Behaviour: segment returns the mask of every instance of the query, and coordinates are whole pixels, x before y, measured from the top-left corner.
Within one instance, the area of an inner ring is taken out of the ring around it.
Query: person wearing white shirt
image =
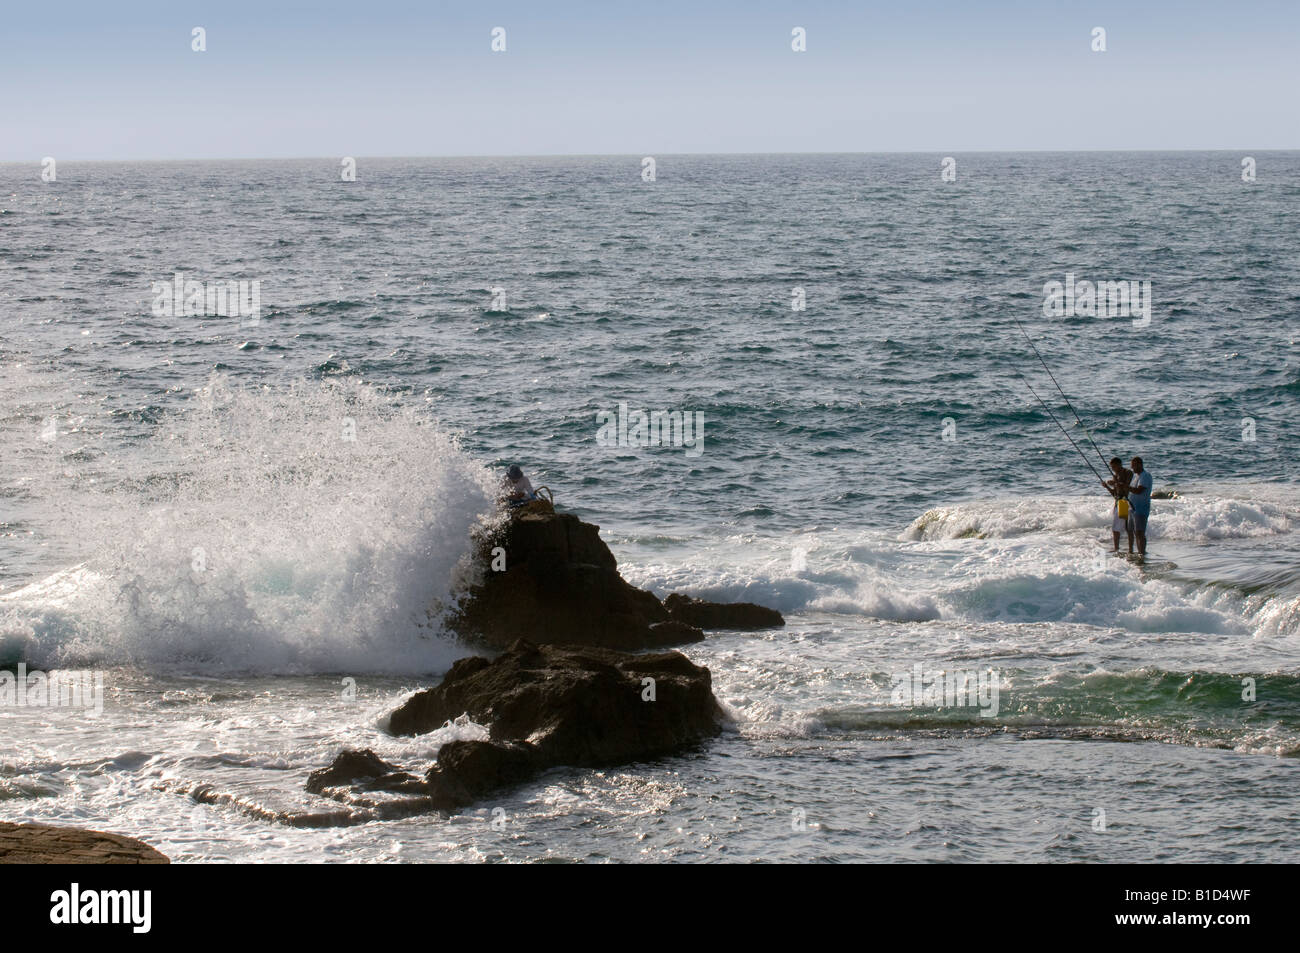
[[[503,489],[506,501],[512,506],[528,502],[537,498],[536,493],[531,483],[518,465],[511,465],[508,470],[503,485]]]

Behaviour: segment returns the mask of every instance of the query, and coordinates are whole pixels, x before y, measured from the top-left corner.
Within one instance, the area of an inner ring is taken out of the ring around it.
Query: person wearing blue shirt
[[[1131,461],[1132,478],[1129,485],[1128,498],[1130,502],[1133,532],[1137,541],[1139,555],[1146,556],[1146,531],[1150,511],[1153,480],[1151,474],[1144,470],[1143,462],[1140,457],[1133,457]]]

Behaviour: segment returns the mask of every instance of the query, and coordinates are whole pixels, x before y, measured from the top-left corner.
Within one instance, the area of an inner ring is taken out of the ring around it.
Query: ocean
[[[357,160],[356,181],[343,181],[338,160],[60,163],[51,183],[36,164],[0,164],[0,661],[9,671],[90,672],[102,679],[102,710],[0,699],[0,819],[86,826],[137,836],[179,862],[457,861],[1294,862],[1300,739],[1300,152],[1256,153],[1253,182],[1235,152],[958,154],[949,181],[940,154],[655,156],[652,181],[640,156]],[[496,480],[515,462],[563,508],[599,525],[627,580],[657,592],[759,602],[786,614],[782,630],[714,633],[681,651],[709,668],[730,720],[719,740],[677,757],[605,770],[557,769],[460,814],[363,823],[304,791],[305,776],[347,745],[418,767],[449,739],[484,735],[467,720],[414,740],[387,737],[382,716],[471,651],[444,632],[439,611],[457,599],[470,532],[491,509]],[[1142,455],[1156,488],[1145,566],[1109,556],[1109,501],[1093,473],[1099,457]],[[225,282],[257,282],[257,314],[188,313],[164,288],[201,281],[200,313]],[[682,413],[694,439],[639,446],[635,412]],[[1087,306],[1081,283],[1132,282],[1146,314]],[[909,691],[953,675],[990,690],[973,706]],[[1072,287],[1070,308],[1051,308],[1051,282]],[[1063,404],[1021,325],[1083,421]],[[626,440],[600,435],[600,421],[622,418]],[[1078,454],[1029,389],[1034,389],[1081,448]]]

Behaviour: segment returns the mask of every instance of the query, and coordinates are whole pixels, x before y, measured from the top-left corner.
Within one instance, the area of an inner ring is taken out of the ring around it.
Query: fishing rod
[[[1093,440],[1089,430],[1080,418],[1072,404],[1052,373],[1046,362],[1026,330],[1016,316],[1012,314],[1013,319],[1030,345],[1040,362],[1073,415],[1077,423],[1083,430],[1090,444],[1105,467],[1109,468],[1109,464]]]
[[[1091,463],[1089,459],[1049,407],[1036,392],[1022,373],[1017,367],[1016,373],[1064,435],[1089,468],[1104,486],[1105,481]]]

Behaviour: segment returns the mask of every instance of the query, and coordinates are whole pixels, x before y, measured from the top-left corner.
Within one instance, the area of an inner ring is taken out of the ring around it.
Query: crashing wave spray
[[[461,651],[442,631],[440,618],[462,589],[472,531],[493,509],[493,477],[418,408],[400,406],[389,393],[342,377],[281,388],[236,388],[223,376],[214,376],[183,412],[166,418],[143,446],[125,451],[113,484],[96,489],[74,479],[44,483],[62,520],[56,530],[82,553],[79,567],[0,599],[0,639],[21,643],[27,659],[50,667],[83,663],[140,665],[190,672],[426,672],[444,669]]]

